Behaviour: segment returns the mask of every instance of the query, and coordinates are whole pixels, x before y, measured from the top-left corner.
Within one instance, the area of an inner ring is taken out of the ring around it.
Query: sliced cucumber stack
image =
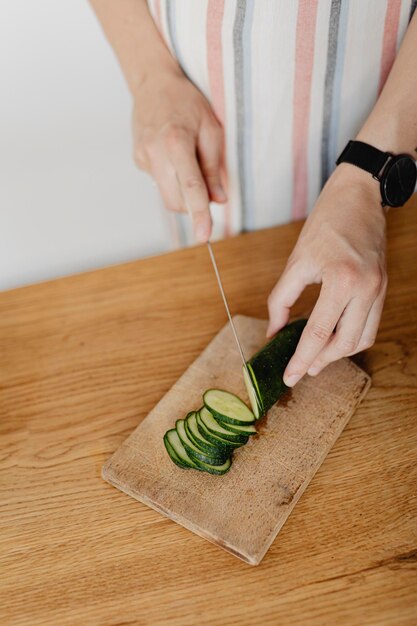
[[[245,434],[234,433],[224,427],[221,421],[215,418],[211,412],[204,406],[199,412],[200,419],[204,428],[215,436],[231,445],[238,447],[248,442],[248,436]]]
[[[229,455],[226,451],[221,451],[213,446],[213,452],[208,453],[202,450],[189,438],[185,429],[184,420],[177,420],[176,425],[176,429],[182,444],[188,455],[197,465],[201,462],[211,465],[222,465]]]
[[[200,410],[188,413],[185,419],[177,420],[175,428],[166,432],[164,438],[164,445],[171,460],[179,467],[186,469],[195,469],[216,475],[223,475],[230,469],[232,462],[232,455],[234,450],[246,444],[250,436],[256,434],[255,418],[246,405],[236,396],[225,391],[210,389],[206,400],[218,409],[210,409],[204,406]]]
[[[203,395],[204,406],[198,410],[188,413],[185,419],[177,420],[175,428],[165,432],[164,444],[170,458],[179,467],[185,469],[194,469],[221,476],[230,470],[233,452],[248,442],[250,437],[258,433],[254,422],[262,417],[287,389],[283,381],[283,375],[286,366],[295,350],[307,320],[299,320],[283,328],[269,343],[251,358],[243,369],[244,378],[253,411],[236,395],[220,389],[209,389]]]
[[[199,469],[198,467],[192,460],[188,455],[183,446],[176,430],[172,429],[165,434],[164,439],[164,443],[167,451],[170,457],[176,465],[185,468],[190,468]]]

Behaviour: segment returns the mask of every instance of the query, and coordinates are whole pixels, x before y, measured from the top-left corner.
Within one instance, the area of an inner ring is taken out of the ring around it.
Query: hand
[[[213,201],[221,203],[227,200],[221,181],[221,172],[223,160],[223,131],[206,99],[181,72],[153,72],[142,84],[134,103],[133,125],[134,129],[134,154],[137,165],[152,175],[158,186],[166,208],[173,211],[188,211],[191,215],[195,236],[198,242],[206,242],[210,237],[212,225],[208,202]]]
[[[268,303],[270,322],[267,335],[272,336],[288,322],[290,309],[308,284],[321,283],[320,294],[301,337],[297,348],[284,373],[284,382],[291,387],[306,373],[314,377],[328,364],[342,357],[354,354],[373,345],[376,336],[384,302],[387,284],[385,264],[385,216],[380,199],[379,184],[367,173],[349,164],[342,164],[337,168],[328,181],[304,226],[282,276],[269,296]]]

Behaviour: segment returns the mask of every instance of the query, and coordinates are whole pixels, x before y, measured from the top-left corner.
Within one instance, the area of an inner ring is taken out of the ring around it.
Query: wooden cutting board
[[[193,470],[183,470],[174,465],[168,457],[163,444],[163,434],[189,411],[200,408],[202,393],[209,387],[224,388],[247,400],[241,370],[241,363],[229,324],[227,324],[128,438],[121,445],[103,467],[102,477],[111,484],[187,528],[253,565],[259,564],[299,499],[370,386],[370,377],[347,358],[330,365],[316,378],[305,376],[286,398],[272,408],[264,419],[258,423],[259,435],[252,437],[246,445],[235,452],[231,470],[225,476],[214,476]],[[249,357],[265,343],[266,321],[238,315],[234,319],[245,355]]]

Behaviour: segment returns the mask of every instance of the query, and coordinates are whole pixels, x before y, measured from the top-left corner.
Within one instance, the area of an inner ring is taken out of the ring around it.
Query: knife
[[[236,330],[230,311],[224,290],[217,264],[210,241],[207,242],[208,249],[215,273],[219,287],[226,310],[228,316],[235,340],[237,347],[245,369],[250,380],[250,376],[244,355]]]

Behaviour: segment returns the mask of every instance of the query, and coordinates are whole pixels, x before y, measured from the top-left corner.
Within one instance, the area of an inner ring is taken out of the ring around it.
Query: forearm
[[[417,14],[409,26],[391,71],[380,96],[377,101],[371,113],[356,138],[362,141],[369,143],[382,150],[397,153],[407,153],[415,157],[417,153],[417,67],[416,63],[417,55]]]
[[[132,95],[135,96],[145,80],[157,71],[182,72],[163,41],[155,25],[145,0],[89,0],[101,24],[106,36],[113,48],[116,54]]]

